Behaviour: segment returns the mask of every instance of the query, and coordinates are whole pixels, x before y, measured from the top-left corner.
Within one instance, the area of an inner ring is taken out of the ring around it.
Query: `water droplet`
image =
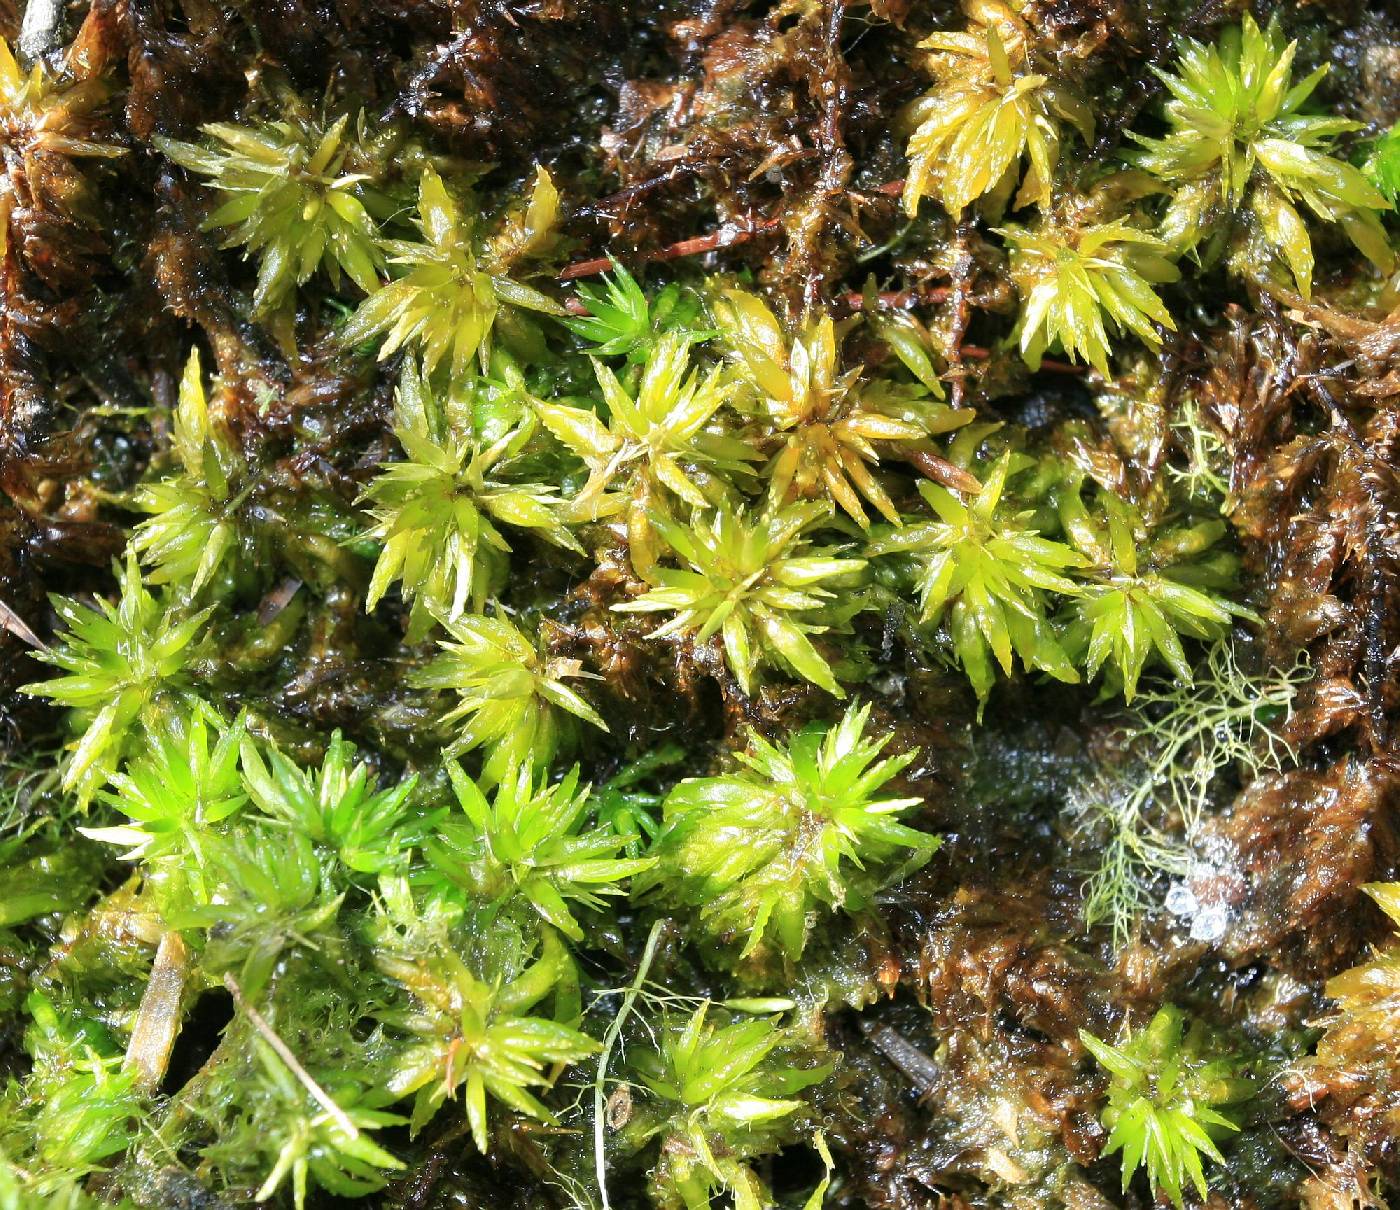
[[[1184,883],[1174,883],[1168,891],[1165,900],[1165,907],[1168,912],[1179,917],[1186,917],[1193,916],[1199,907],[1193,891]]]
[[[1212,905],[1197,912],[1192,921],[1190,935],[1193,940],[1211,943],[1217,941],[1224,936],[1229,918],[1229,912],[1224,905]]]

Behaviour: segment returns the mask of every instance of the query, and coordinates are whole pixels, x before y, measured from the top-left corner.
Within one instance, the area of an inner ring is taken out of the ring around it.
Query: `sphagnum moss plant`
[[[375,1141],[374,1131],[401,1124],[407,1119],[379,1108],[392,1094],[335,1070],[293,1071],[265,1039],[245,1036],[246,1058],[239,1071],[238,1097],[225,1097],[216,1106],[200,1106],[215,1139],[200,1150],[201,1163],[235,1179],[248,1171],[259,1183],[251,1197],[262,1205],[288,1188],[295,1210],[304,1210],[310,1192],[317,1187],[340,1198],[359,1198],[383,1188],[403,1163]],[[300,1075],[313,1079],[320,1096],[310,1094]]]
[[[355,747],[335,731],[318,769],[304,770],[272,744],[261,744],[246,736],[241,739],[242,782],[248,798],[263,814],[332,855],[346,870],[371,876],[392,872],[407,859],[409,849],[421,839],[421,828],[411,825],[406,804],[418,781],[412,776],[381,790],[368,763],[354,761]]]
[[[1240,1076],[1240,1064],[1232,1055],[1211,1055],[1207,1035],[1198,1021],[1188,1022],[1181,1010],[1169,1006],[1160,1010],[1146,1027],[1113,1046],[1081,1029],[1079,1038],[1109,1076],[1108,1099],[1101,1118],[1109,1133],[1106,1153],[1121,1152],[1122,1187],[1125,1194],[1136,1169],[1144,1167],[1154,1195],[1165,1194],[1180,1208],[1188,1183],[1204,1201],[1208,1193],[1202,1158],[1223,1166],[1226,1162],[1215,1140],[1238,1127],[1220,1108],[1249,1097],[1253,1084]]]
[[[43,1206],[45,1210],[113,1210],[113,1204],[105,1199],[100,1200],[87,1193],[80,1178],[68,1175],[41,1174],[12,1162],[4,1152],[0,1152],[0,1210],[29,1210],[33,1207]],[[132,1210],[132,1204],[126,1200],[116,1203],[117,1210]]]
[[[247,473],[242,453],[219,417],[210,415],[198,351],[193,349],[186,364],[171,425],[171,447],[177,466],[172,474],[142,486],[136,495],[136,505],[151,516],[134,529],[132,547],[152,569],[149,582],[174,585],[191,599],[219,572],[241,541],[237,510],[248,489],[238,481]]]
[[[494,241],[481,238],[435,169],[424,167],[419,185],[417,220],[422,239],[386,241],[390,264],[401,274],[380,287],[363,302],[341,331],[346,345],[382,337],[378,356],[382,361],[404,346],[420,354],[424,375],[430,375],[446,359],[453,380],[466,378],[474,359],[485,352],[499,312],[504,306],[561,317],[564,309],[545,294],[508,276],[515,262],[537,251],[547,243],[558,217],[558,195],[547,172],[539,169],[528,204],[517,223],[507,225]]]
[[[373,1131],[403,1124],[406,1118],[374,1107],[376,1101],[350,1080],[334,1080],[325,1072],[319,1082],[332,1105],[328,1108],[311,1097],[281,1057],[261,1039],[252,1044],[261,1069],[245,1085],[249,1116],[263,1127],[258,1135],[273,1145],[272,1164],[252,1200],[265,1203],[285,1185],[290,1187],[294,1210],[304,1210],[309,1189],[320,1188],[339,1197],[362,1197],[384,1187],[403,1163],[374,1141]],[[239,1138],[234,1160],[248,1161],[248,1142]],[[215,1143],[203,1152],[205,1160],[219,1160],[224,1149]]]
[[[507,616],[470,615],[443,621],[451,641],[441,642],[439,655],[408,677],[411,686],[454,693],[458,700],[442,717],[443,724],[457,728],[457,735],[445,751],[449,757],[484,748],[483,780],[492,785],[521,764],[544,769],[556,755],[573,747],[579,719],[605,731],[607,726],[591,704],[566,682],[586,675],[577,660],[549,657],[538,641],[532,641]]]
[[[1051,56],[1041,56],[1034,32],[1023,19],[1024,0],[965,0],[964,6],[973,24],[964,33],[937,31],[919,45],[932,53],[928,63],[939,84],[910,107],[909,167],[903,190],[904,207],[912,217],[924,196],[937,196],[954,217],[984,195],[992,194],[1002,206],[1020,181],[1012,207],[1049,202],[1067,125],[1076,130],[1087,145],[1093,141],[1094,111],[1076,87],[1058,72]],[[1029,159],[1029,170],[1021,177],[1021,160]]]
[[[283,965],[284,957],[295,952],[314,958],[326,974],[336,969],[342,950],[338,918],[346,893],[336,891],[336,870],[321,859],[311,841],[299,831],[252,823],[241,829],[204,838],[209,899],[181,898],[162,908],[166,926],[183,931],[202,931],[201,970],[216,977],[232,975],[247,1000],[256,1002]]]
[[[1192,675],[1181,637],[1209,640],[1222,637],[1233,618],[1252,616],[1221,593],[1237,576],[1237,559],[1218,545],[1226,526],[1218,518],[1166,527],[1148,542],[1148,530],[1140,510],[1109,491],[1097,493],[1098,516],[1091,515],[1076,487],[1060,494],[1060,512],[1065,531],[1086,562],[1077,597],[1069,606],[1072,617],[1065,642],[1090,679],[1107,667],[1110,687],[1132,701],[1141,673],[1151,659],[1159,659],[1187,684]]]
[[[651,634],[654,639],[683,634],[700,644],[719,635],[730,670],[746,695],[753,693],[758,665],[775,661],[839,698],[844,695],[830,666],[808,637],[827,629],[817,618],[836,586],[850,583],[865,568],[865,560],[847,557],[835,548],[817,548],[805,553],[804,531],[830,516],[830,505],[812,502],[745,516],[722,508],[686,524],[654,514],[653,525],[685,566],[656,568],[656,586],[637,599],[613,606],[619,612],[674,614]]]
[[[808,314],[790,336],[764,301],[747,291],[727,289],[713,303],[715,317],[734,364],[734,371],[751,395],[761,417],[772,427],[776,450],[765,471],[769,481],[769,503],[774,506],[809,498],[828,499],[865,529],[870,523],[862,500],[894,524],[900,517],[891,497],[874,472],[880,461],[878,442],[907,444],[958,426],[962,417],[929,401],[907,399],[898,410],[887,406],[889,396],[863,392],[860,367],[841,369],[837,328],[829,314]]]
[[[1380,1130],[1392,1139],[1400,1123],[1395,1091],[1400,1082],[1400,925],[1400,882],[1363,884],[1362,889],[1387,916],[1395,932],[1359,964],[1327,980],[1324,994],[1335,1004],[1323,1023],[1326,1027],[1314,1054],[1303,1059],[1288,1078],[1296,1094],[1305,1094],[1310,1104],[1336,1089],[1365,1106],[1365,1119],[1375,1120]]]
[[[1171,96],[1162,110],[1169,130],[1160,138],[1131,135],[1141,146],[1136,163],[1171,186],[1175,193],[1162,219],[1162,238],[1188,253],[1203,245],[1208,259],[1237,216],[1244,218],[1250,233],[1239,261],[1245,272],[1259,273],[1253,262],[1256,249],[1283,260],[1303,297],[1310,295],[1316,258],[1298,202],[1323,222],[1338,224],[1363,255],[1383,270],[1393,267],[1396,257],[1377,213],[1389,208],[1385,198],[1360,170],[1328,153],[1337,135],[1359,128],[1357,123],[1343,118],[1306,114],[1301,110],[1328,71],[1324,64],[1296,84],[1290,84],[1297,42],[1285,44],[1276,23],[1263,30],[1247,12],[1240,25],[1227,30],[1216,47],[1185,39],[1175,73],[1155,69]]]
[[[198,902],[208,902],[209,894],[204,872],[208,859],[203,841],[208,834],[242,809],[248,799],[239,770],[239,747],[246,731],[241,717],[225,729],[209,708],[197,703],[190,711],[168,710],[146,728],[143,751],[112,777],[111,786],[99,796],[104,805],[127,817],[125,822],[81,829],[91,839],[123,847],[122,860],[144,863],[147,879],[157,884],[172,881],[190,887]]]
[[[411,602],[408,632],[411,640],[427,635],[435,616],[449,622],[471,609],[480,611],[489,593],[503,582],[510,545],[498,525],[529,530],[562,547],[581,550],[561,519],[562,500],[543,483],[517,482],[508,477],[508,463],[530,436],[529,422],[485,444],[446,408],[427,382],[410,366],[401,378],[397,393],[394,432],[406,455],[405,460],[384,465],[361,497],[375,523],[367,535],[381,545],[366,597],[366,610],[373,610],[396,581],[401,583],[404,597]]]
[[[0,120],[17,153],[27,156],[41,150],[72,156],[94,156],[112,158],[125,154],[122,148],[84,138],[84,125],[108,94],[109,88],[96,79],[66,85],[52,76],[43,62],[35,60],[27,70],[20,65],[8,41],[0,37]]]
[[[365,137],[364,119],[352,130],[348,114],[326,124],[298,114],[252,127],[213,122],[202,128],[210,143],[203,146],[156,136],[155,143],[174,162],[207,178],[223,200],[204,222],[205,229],[227,230],[226,247],[243,246],[260,260],[252,307],[258,315],[276,311],[320,268],[326,269],[336,289],[342,273],[366,294],[376,290],[384,263],[376,219],[392,210],[392,203],[373,187],[374,165],[356,149]]]
[[[52,597],[53,607],[66,628],[54,646],[37,653],[35,658],[63,671],[64,675],[19,687],[21,692],[42,697],[71,710],[73,728],[80,733],[64,763],[62,787],[74,793],[83,808],[112,777],[137,740],[138,723],[157,723],[163,710],[184,708],[195,699],[189,668],[193,646],[209,613],[207,609],[189,615],[154,597],[143,584],[134,551],[128,550],[125,560],[114,565],[120,595],[115,605],[99,598],[90,606],[68,598]]]
[[[872,557],[899,553],[915,561],[922,622],[935,624],[946,616],[952,649],[981,701],[986,698],[996,680],[992,660],[1009,676],[1016,658],[1027,668],[1043,671],[1060,680],[1074,683],[1079,677],[1051,622],[1048,594],[1074,596],[1078,585],[1065,574],[1083,565],[1085,559],[1066,544],[1043,537],[1032,525],[1032,513],[1008,508],[1007,482],[1012,473],[1013,455],[1007,453],[993,466],[978,494],[969,501],[936,484],[920,483],[918,489],[937,519],[908,521],[902,528],[878,532],[866,549]]]
[[[1043,221],[1034,228],[1009,226],[1001,230],[1009,249],[1011,275],[1023,301],[1015,332],[1023,356],[1032,369],[1038,369],[1045,350],[1056,346],[1072,358],[1086,361],[1105,377],[1109,377],[1110,333],[1133,333],[1154,350],[1162,345],[1158,326],[1174,332],[1175,323],[1154,287],[1179,280],[1168,246],[1153,235],[1117,220],[1076,227]]]
[[[528,764],[505,774],[489,799],[456,763],[448,763],[448,774],[465,822],[450,821],[440,825],[426,847],[426,857],[447,882],[464,890],[474,901],[502,909],[518,896],[541,918],[577,944],[585,938],[574,909],[599,909],[609,897],[624,894],[623,881],[655,864],[653,857],[626,858],[618,856],[628,839],[605,825],[589,825],[593,806],[587,786],[579,787],[577,766],[552,785],[536,775]]]
[[[837,909],[856,913],[869,905],[876,891],[929,859],[940,840],[899,822],[897,817],[919,804],[918,798],[880,797],[880,790],[918,756],[916,751],[880,758],[887,741],[866,736],[870,707],[851,707],[836,726],[808,726],[780,748],[752,734],[749,751],[738,755],[742,767],[730,775],[682,780],[664,800],[664,829],[652,849],[659,864],[634,879],[635,891],[696,912],[703,932],[724,943],[742,942],[740,957],[747,957],[767,943],[795,962],[801,955],[814,922]]]
[[[590,477],[570,505],[570,516],[591,521],[621,511],[625,516],[632,565],[639,575],[649,577],[660,552],[660,543],[648,514],[670,494],[694,509],[722,503],[729,494],[726,476],[751,473],[747,464],[760,456],[741,438],[713,431],[712,420],[734,390],[717,366],[704,375],[691,367],[686,336],[668,332],[656,342],[634,391],[629,391],[610,368],[595,360],[594,367],[607,411],[607,421],[589,409],[544,402],[536,404],[543,425],[587,464]]]
[[[1172,0],[712,4],[472,5],[342,5],[315,29],[266,4],[193,5],[148,29],[139,5],[77,5],[31,2],[25,16],[88,14],[72,50],[31,74],[0,58],[0,652],[52,645],[65,712],[0,700],[0,1210],[232,1204],[396,1206],[417,1197],[666,1210],[819,1210],[823,1123],[839,1146],[832,1202],[870,1197],[931,1186],[988,1206],[1097,1206],[1135,1168],[1125,1205],[1189,1199],[1218,1174],[1217,1202],[1376,1201],[1391,1195],[1400,1043],[1394,946],[1324,988],[1316,971],[1370,935],[1355,879],[1385,847],[1390,480],[1362,456],[1389,432],[1384,323],[1396,292],[1297,191],[1287,199],[1316,243],[1318,306],[1302,308],[1281,253],[1264,280],[1226,283],[1142,232],[1193,180],[1069,163],[1091,126],[1078,87],[1123,119]],[[326,84],[331,105],[362,96],[412,134],[392,166],[347,123],[322,181],[255,170],[245,191],[173,163],[150,138],[232,112],[259,138],[258,105]],[[1081,1010],[1104,1019],[1184,987],[1232,1031],[1300,1058],[1325,989],[1339,1001],[1303,1084],[1261,1106],[1230,1153],[1234,1062],[1169,1017],[1064,1065]],[[1355,114],[1384,125],[1385,26],[1344,6],[1277,0],[1303,56],[1343,64]],[[1118,920],[1114,880],[1201,940],[1116,981],[1096,920]],[[892,204],[891,107],[927,88],[900,72],[912,42],[934,25],[934,92],[918,105],[908,216]],[[1263,148],[1236,204],[1211,203],[1201,226],[1262,266],[1267,228],[1253,201],[1283,194]],[[956,783],[961,852],[986,868],[895,882],[937,843],[914,829],[945,776]],[[1247,582],[1276,622],[1258,644],[1242,632],[1219,500],[1227,481],[1251,567],[1282,570]],[[498,220],[464,190],[529,177],[524,147],[548,156],[578,210],[563,229],[550,180]],[[192,364],[169,436],[139,404],[182,362],[181,323],[220,355],[206,398]],[[433,388],[426,460],[394,439],[383,391],[406,365]],[[1230,127],[1235,149],[1276,140],[1360,163],[1372,147],[1291,110],[1258,139]],[[1322,672],[1282,731],[1257,729],[1292,701],[1257,659],[1306,639]],[[319,234],[353,198],[388,236],[358,279]],[[646,292],[618,269],[597,290],[563,284],[595,270],[606,238],[680,283]],[[962,660],[984,696],[1001,656],[1023,676],[978,726],[971,697],[935,650]],[[1223,834],[1251,883],[1232,911],[1204,890]],[[1025,300],[1021,352],[1083,361],[1028,382],[1013,338],[1015,284]],[[114,603],[51,617],[38,593],[48,580]],[[135,558],[116,597],[95,561],[135,527]],[[897,1127],[902,1089],[928,1102],[934,1146]],[[877,706],[846,715],[802,676],[830,689],[862,679]],[[220,267],[253,290],[284,356],[246,318]],[[233,201],[211,243],[188,228],[185,208]],[[95,771],[61,788],[68,721]],[[598,560],[565,545],[580,487]],[[1088,1163],[1084,1108],[1104,1110],[1107,1162]],[[1036,667],[1094,673],[1108,692],[1046,684]],[[1340,347],[1346,309],[1376,320],[1376,341]],[[1200,405],[1172,441],[1178,365]],[[696,307],[735,287],[723,342]],[[379,213],[379,162],[404,186],[400,212]],[[1084,774],[1110,793],[1055,817]],[[1227,980],[1217,960],[1244,947],[1258,974]],[[1279,1149],[1272,1125],[1322,1165],[1303,1173]],[[624,565],[625,518],[653,529]],[[998,977],[1029,946],[1038,978]],[[1069,1017],[1036,1009],[1069,980]],[[1297,769],[1259,752],[1298,739]],[[1097,181],[1131,209],[1095,209]],[[6,33],[26,5],[0,0]],[[945,411],[942,378],[969,406]]]
[[[586,315],[561,317],[561,322],[578,336],[591,343],[590,355],[600,358],[624,357],[629,365],[644,365],[652,356],[660,340],[669,333],[676,333],[688,343],[708,339],[713,333],[703,330],[701,323],[701,305],[697,294],[673,281],[650,297],[627,269],[614,260],[612,273],[604,275],[601,286],[581,284],[577,291],[577,298]]]
[[[640,1054],[635,1063],[647,1095],[625,1136],[634,1144],[659,1139],[658,1159],[648,1179],[660,1210],[709,1210],[719,1194],[727,1192],[737,1210],[762,1210],[775,1202],[751,1164],[757,1157],[772,1154],[801,1135],[795,1120],[805,1104],[795,1095],[830,1075],[830,1066],[797,1066],[778,1050],[794,1040],[769,1017],[724,1021],[725,1013],[705,1001],[686,1019],[665,1021],[657,1050]],[[807,1202],[807,1210],[817,1210],[820,1192]]]
[[[50,997],[37,990],[30,993],[26,1005],[31,1021],[23,1042],[34,1066],[19,1110],[31,1124],[35,1149],[46,1163],[73,1176],[86,1175],[102,1162],[126,1149],[132,1140],[143,1100],[135,1090],[136,1071],[124,1069],[116,1037],[99,1023],[60,1008]]]
[[[110,94],[110,87],[96,76],[66,81],[37,59],[26,71],[16,59],[8,42],[0,36],[0,136],[8,153],[0,179],[0,254],[12,252],[26,259],[31,250],[26,248],[19,223],[37,218],[85,227],[96,226],[96,190],[73,161],[115,160],[126,155],[126,148],[99,136],[101,107]],[[61,263],[59,258],[44,254],[44,239],[30,265],[46,276]]]
[[[470,1134],[479,1152],[488,1153],[488,1096],[527,1117],[552,1124],[555,1117],[531,1090],[549,1086],[559,1066],[586,1058],[600,1049],[597,1043],[571,1026],[531,1012],[554,990],[570,960],[553,931],[545,928],[537,954],[524,958],[505,953],[507,928],[492,929],[494,964],[487,970],[473,970],[463,955],[471,949],[453,931],[458,915],[428,901],[416,903],[406,881],[388,878],[381,883],[381,907],[370,926],[379,970],[407,993],[407,1003],[386,1007],[380,1015],[393,1035],[403,1039],[389,1063],[388,1087],[397,1097],[414,1096],[411,1124],[415,1132],[428,1122],[447,1099],[462,1096]]]

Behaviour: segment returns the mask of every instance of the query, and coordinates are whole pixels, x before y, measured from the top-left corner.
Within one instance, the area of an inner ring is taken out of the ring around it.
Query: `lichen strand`
[[[207,1207],[697,1210],[1137,1210],[1150,1205],[1326,1210],[1397,1203],[1396,703],[1400,701],[1399,281],[1395,277],[1399,26],[1376,6],[1147,0],[858,0],[147,4],[18,4],[0,0],[0,695],[0,1210]]]

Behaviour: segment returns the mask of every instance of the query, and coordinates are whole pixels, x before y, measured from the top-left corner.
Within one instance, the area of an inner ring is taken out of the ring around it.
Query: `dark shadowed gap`
[[[233,1019],[234,1007],[231,995],[223,988],[215,988],[202,993],[193,1006],[176,1039],[160,1092],[170,1096],[180,1090],[208,1060],[217,1046],[224,1030]]]

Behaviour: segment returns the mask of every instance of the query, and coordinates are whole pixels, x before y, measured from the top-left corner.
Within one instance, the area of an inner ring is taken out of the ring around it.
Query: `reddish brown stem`
[[[710,235],[683,240],[653,252],[639,255],[636,259],[641,263],[670,260],[740,245],[781,225],[779,219],[764,219],[734,230],[726,225]],[[598,275],[610,269],[612,262],[608,257],[599,257],[567,266],[559,275],[559,280],[566,281]],[[880,185],[873,192],[881,196],[896,197],[902,193],[905,182],[903,178]],[[634,186],[633,190],[649,189],[670,179],[670,175]],[[592,208],[596,210],[606,203],[627,199],[630,191],[624,190]]]
[[[912,449],[902,454],[903,458],[928,478],[950,489],[966,494],[974,494],[980,491],[982,485],[974,476],[931,450],[925,449]]]
[[[682,240],[652,252],[640,255],[637,259],[642,263],[672,260],[741,245],[780,226],[779,219],[765,219],[740,227],[727,224],[709,235]],[[559,280],[568,281],[604,273],[612,267],[612,260],[606,256],[569,265],[559,274]]]

